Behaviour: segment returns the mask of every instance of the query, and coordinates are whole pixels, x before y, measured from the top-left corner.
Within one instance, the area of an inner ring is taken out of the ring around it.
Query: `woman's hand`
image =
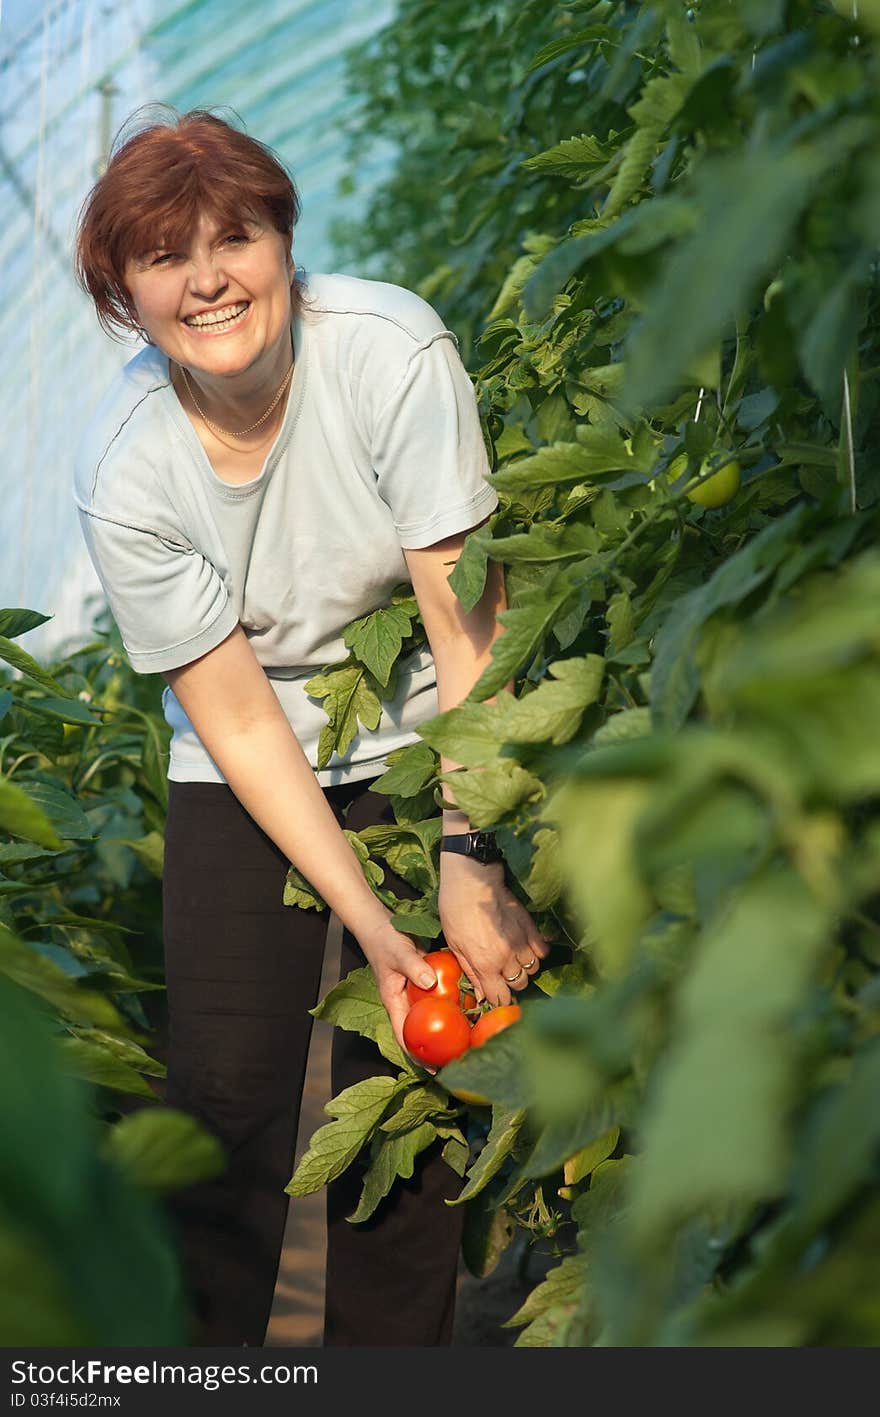
[[[478,1001],[484,998],[494,1005],[511,1003],[511,991],[517,992],[525,988],[549,950],[534,920],[504,883],[504,869],[501,863],[484,864],[458,854],[442,853],[441,858],[441,879],[439,895],[439,914],[445,942],[458,959],[475,988]]]
[[[422,988],[431,988],[436,982],[436,975],[408,936],[397,930],[389,920],[358,934],[358,941],[375,977],[382,1002],[389,1016],[396,1041],[403,1051],[407,1052],[403,1039],[403,1024],[410,1007],[406,992],[407,981],[411,980]]]

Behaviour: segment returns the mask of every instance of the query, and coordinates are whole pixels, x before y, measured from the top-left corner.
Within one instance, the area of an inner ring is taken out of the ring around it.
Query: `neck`
[[[292,341],[289,328],[277,345],[244,371],[229,375],[216,375],[186,366],[186,375],[200,407],[210,419],[226,429],[237,430],[247,427],[262,415],[276,393],[293,361]],[[178,369],[171,374],[178,395],[188,392]],[[278,406],[283,407],[283,398]]]

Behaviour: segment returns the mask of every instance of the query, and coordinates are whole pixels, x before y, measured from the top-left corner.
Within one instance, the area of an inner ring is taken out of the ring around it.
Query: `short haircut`
[[[270,224],[285,240],[290,251],[294,226],[300,217],[301,201],[293,179],[273,150],[204,108],[180,114],[168,105],[148,105],[130,116],[117,134],[106,168],[87,196],[79,212],[74,253],[74,273],[79,284],[93,300],[101,327],[115,339],[119,330],[144,335],[123,279],[127,264],[163,244],[174,248],[184,245],[203,211],[223,226],[239,227],[247,218]],[[292,316],[305,304],[299,280],[294,280],[291,290]],[[149,119],[150,110],[159,108],[161,117]]]

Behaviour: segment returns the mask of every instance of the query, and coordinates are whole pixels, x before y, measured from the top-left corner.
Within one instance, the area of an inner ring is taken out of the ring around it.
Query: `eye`
[[[170,260],[174,259],[174,253],[162,253],[155,256],[151,263],[152,265],[161,264]]]
[[[247,242],[249,238],[245,234],[239,233],[231,233],[225,238],[227,242]]]

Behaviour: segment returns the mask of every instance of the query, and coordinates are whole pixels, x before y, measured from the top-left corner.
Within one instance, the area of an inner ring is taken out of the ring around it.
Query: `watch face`
[[[497,859],[499,855],[496,848],[494,839],[491,833],[485,832],[475,832],[471,839],[471,846],[472,854],[480,861],[485,864]]]

